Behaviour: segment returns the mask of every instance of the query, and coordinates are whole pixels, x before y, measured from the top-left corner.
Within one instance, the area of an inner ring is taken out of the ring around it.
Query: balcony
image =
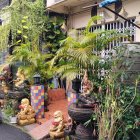
[[[71,8],[84,4],[87,4],[88,2],[92,2],[93,4],[93,0],[92,1],[90,0],[86,0],[86,3],[85,1],[85,0],[47,0],[47,8],[55,12],[68,14],[69,13]]]

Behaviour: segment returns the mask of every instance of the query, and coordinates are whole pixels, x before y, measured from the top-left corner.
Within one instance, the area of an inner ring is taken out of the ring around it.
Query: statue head
[[[21,77],[25,79],[25,75],[22,69],[18,68],[18,70],[16,74],[16,76],[21,78]]]
[[[90,92],[92,89],[92,84],[90,80],[88,78],[87,70],[85,70],[85,71],[82,83],[82,88],[84,93],[86,94],[90,94]]]
[[[21,100],[21,106],[20,104],[19,108],[23,109],[29,105],[29,100],[26,98],[25,98]]]
[[[54,114],[54,122],[59,122],[63,120],[63,115],[62,111],[56,111]]]

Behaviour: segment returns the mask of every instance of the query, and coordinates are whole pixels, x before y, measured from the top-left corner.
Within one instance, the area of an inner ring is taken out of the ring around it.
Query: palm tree
[[[93,32],[90,32],[91,23],[93,23],[97,20],[101,18],[99,17],[92,17],[84,31],[83,30],[82,35],[78,36],[75,35],[74,37],[70,36],[68,36],[65,40],[61,41],[61,45],[62,47],[57,51],[56,55],[53,59],[51,64],[52,66],[56,71],[58,73],[62,75],[62,77],[67,77],[68,79],[72,79],[78,75],[83,75],[83,72],[86,70],[92,71],[95,66],[96,62],[100,62],[98,61],[102,58],[97,54],[104,49],[109,45],[109,43],[115,40],[120,40],[121,37],[125,35],[121,33],[116,33],[118,32],[113,30],[109,31],[101,30],[97,30]]]

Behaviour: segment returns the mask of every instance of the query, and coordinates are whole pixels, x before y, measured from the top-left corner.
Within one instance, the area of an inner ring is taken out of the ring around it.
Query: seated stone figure
[[[0,78],[2,89],[4,93],[8,93],[8,92],[10,88],[10,84],[12,80],[12,75],[11,70],[9,65],[5,65],[2,70],[1,75],[0,73]]]
[[[24,98],[23,100],[22,98],[21,105],[19,106],[21,110],[20,111],[17,115],[18,123],[20,125],[24,125],[31,124],[35,122],[35,112],[31,106],[29,104],[29,100],[26,98]]]
[[[82,83],[82,89],[83,89],[81,94],[80,95],[78,101],[79,99],[78,106],[81,107],[93,107],[94,106],[95,100],[94,100],[92,96],[91,98],[91,92],[93,88],[92,85],[91,81],[89,80],[88,79],[87,71],[85,71],[85,72]]]
[[[15,87],[19,87],[24,83],[25,77],[23,70],[19,69],[18,70],[16,74],[17,78],[15,81],[14,79]]]
[[[65,125],[64,124],[64,120],[63,115],[61,111],[56,111],[54,114],[54,121],[52,123],[52,127],[51,125],[50,132],[49,133],[51,138],[53,139],[57,138],[55,139],[60,138],[64,137],[64,129]]]

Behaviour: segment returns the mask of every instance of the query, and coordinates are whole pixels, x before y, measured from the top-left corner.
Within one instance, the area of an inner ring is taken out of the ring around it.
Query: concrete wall
[[[69,29],[76,28],[81,28],[86,26],[88,22],[91,17],[91,8],[85,9],[81,8],[85,5],[81,5],[79,6],[73,7],[70,12],[68,20],[68,27]],[[139,15],[140,9],[140,0],[128,0],[123,2],[123,6],[126,12],[128,13],[128,17],[136,17],[136,25],[137,23],[140,27],[140,13]],[[113,21],[115,20],[114,16],[115,18],[114,14],[103,8],[99,8],[98,11],[98,16],[100,12],[105,11],[109,17],[104,21],[109,22]],[[140,29],[136,29],[136,41],[140,41]],[[113,5],[108,8],[110,8],[114,10],[114,5]]]
[[[47,0],[47,7],[53,6],[52,5],[56,2],[53,0]]]

